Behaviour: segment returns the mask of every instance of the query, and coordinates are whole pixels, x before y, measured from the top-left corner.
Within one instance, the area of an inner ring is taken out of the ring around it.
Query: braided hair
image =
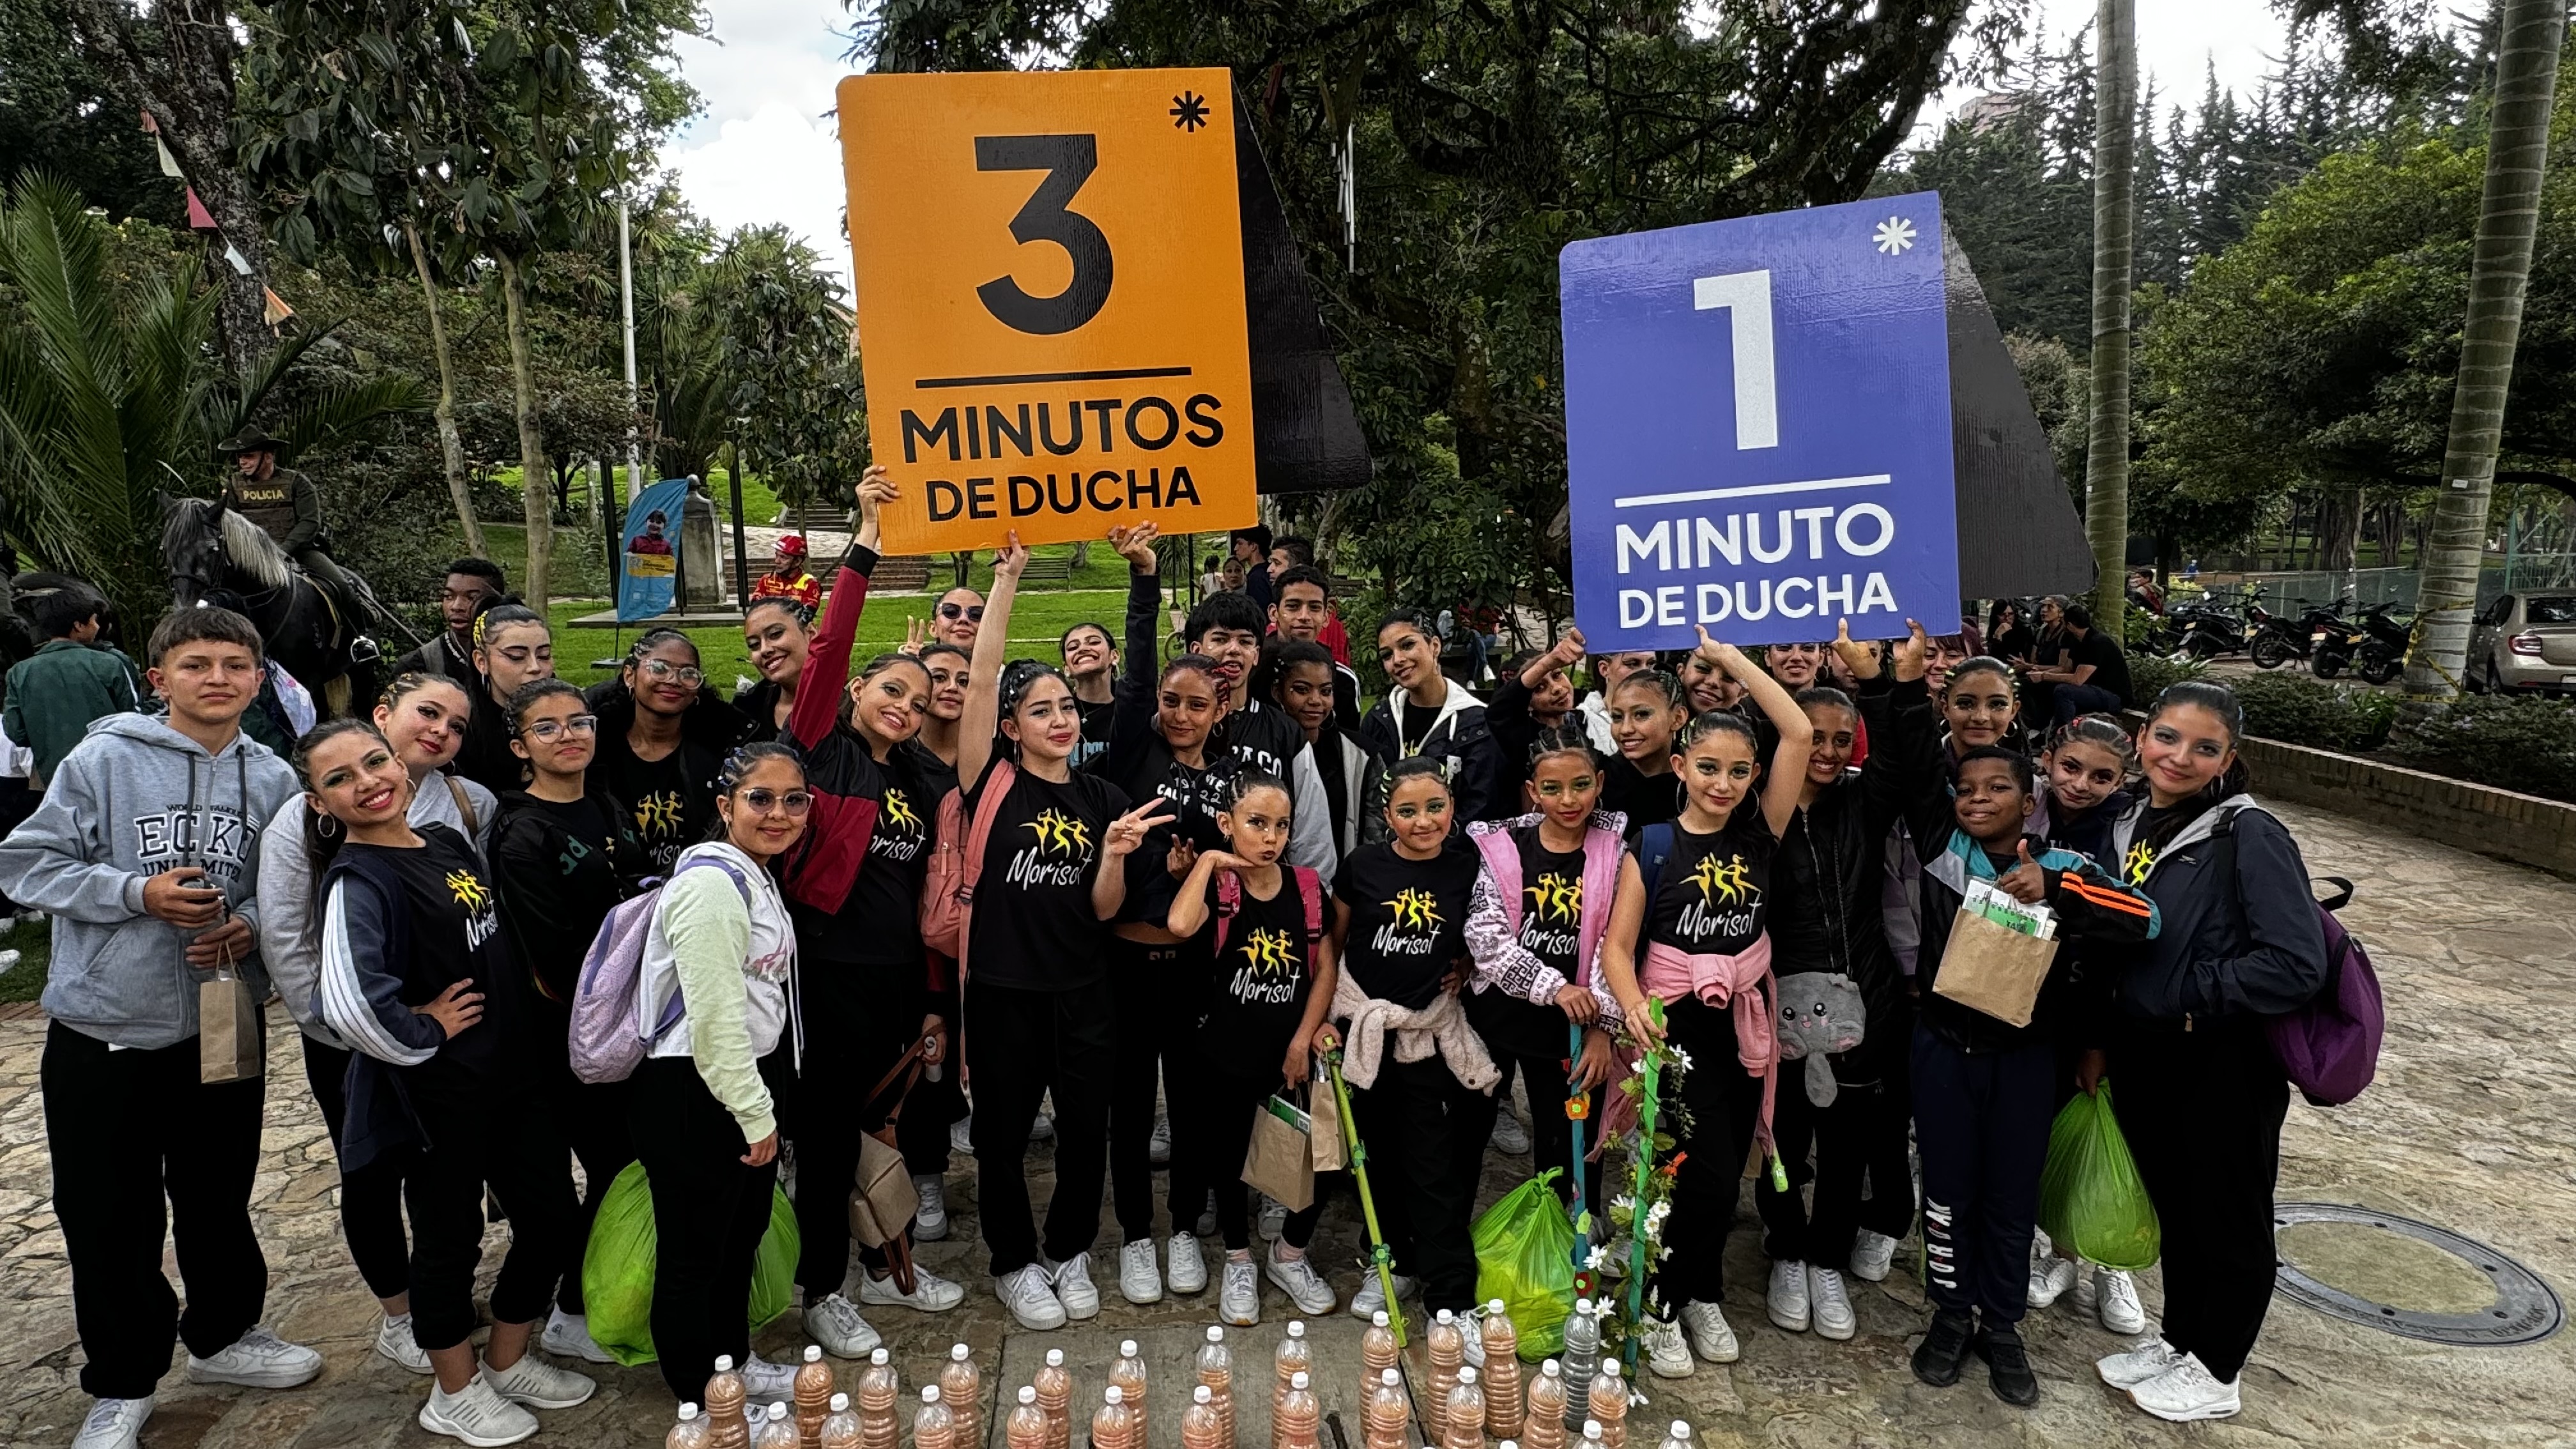
[[[364,735],[391,754],[392,747],[370,719],[352,716],[321,721],[294,742],[288,758],[310,795],[318,795],[312,778],[311,757],[320,746],[345,735]],[[303,814],[302,831],[311,878],[310,887],[318,908],[321,880],[347,833],[339,821],[320,810],[308,808]],[[403,678],[418,679],[427,677],[414,673]]]
[[[800,782],[804,779],[805,769],[802,757],[790,746],[772,741],[753,741],[736,746],[726,757],[717,777],[716,794],[719,799],[729,799],[738,792],[747,778],[763,765],[772,761],[783,761],[796,769]],[[711,822],[706,842],[727,840],[729,827],[724,814],[719,810]]]

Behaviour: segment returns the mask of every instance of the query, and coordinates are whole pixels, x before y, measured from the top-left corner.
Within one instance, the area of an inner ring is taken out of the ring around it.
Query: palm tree
[[[2404,691],[2412,701],[2441,702],[2455,698],[2460,689],[2483,555],[2488,511],[2533,251],[2557,67],[2566,20],[2566,0],[2504,0],[2483,188],[2463,331],[2463,347],[2448,430],[2440,491],[2422,559],[2417,630],[2405,669]]]
[[[2137,77],[2133,0],[2099,0],[2097,11],[2097,95],[2095,144],[2092,337],[2087,457],[2086,527],[2096,566],[2094,624],[2116,643],[2124,640],[2129,477],[2131,302],[2133,279],[2135,110]]]
[[[158,553],[161,491],[213,492],[215,445],[253,417],[327,327],[305,332],[261,358],[247,375],[233,375],[217,364],[214,346],[216,303],[192,260],[121,293],[106,275],[107,231],[74,188],[56,179],[30,176],[0,200],[0,280],[10,291],[9,315],[0,315],[0,503],[6,503],[12,540],[34,561],[93,581],[131,624],[147,622],[169,604],[170,590]],[[296,448],[329,443],[388,413],[425,410],[428,402],[416,380],[391,375],[321,392],[267,425]]]

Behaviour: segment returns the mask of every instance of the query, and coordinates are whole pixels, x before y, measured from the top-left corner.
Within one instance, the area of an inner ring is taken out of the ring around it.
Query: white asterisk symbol
[[[1889,256],[1896,256],[1909,249],[1916,239],[1916,229],[1909,220],[1899,217],[1891,217],[1874,228],[1874,240],[1877,251]]]

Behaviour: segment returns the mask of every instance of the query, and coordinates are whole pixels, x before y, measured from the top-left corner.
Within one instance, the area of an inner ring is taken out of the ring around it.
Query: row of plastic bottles
[[[665,1449],[899,1449],[901,1433],[895,1414],[901,1385],[887,1349],[875,1349],[857,1377],[854,1396],[837,1390],[835,1375],[818,1346],[808,1346],[793,1383],[793,1409],[786,1403],[772,1404],[756,1418],[745,1413],[745,1386],[730,1356],[720,1356],[706,1386],[706,1405],[682,1404]],[[981,1449],[981,1380],[967,1344],[958,1343],[933,1383],[922,1386],[923,1409],[916,1416],[915,1433],[920,1449]]]

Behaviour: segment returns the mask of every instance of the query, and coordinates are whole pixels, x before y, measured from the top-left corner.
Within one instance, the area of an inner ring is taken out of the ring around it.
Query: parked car
[[[2561,693],[2576,692],[2576,593],[2526,594],[2504,594],[2478,616],[2471,638],[2467,662],[2470,687],[2487,692],[2516,690]]]

